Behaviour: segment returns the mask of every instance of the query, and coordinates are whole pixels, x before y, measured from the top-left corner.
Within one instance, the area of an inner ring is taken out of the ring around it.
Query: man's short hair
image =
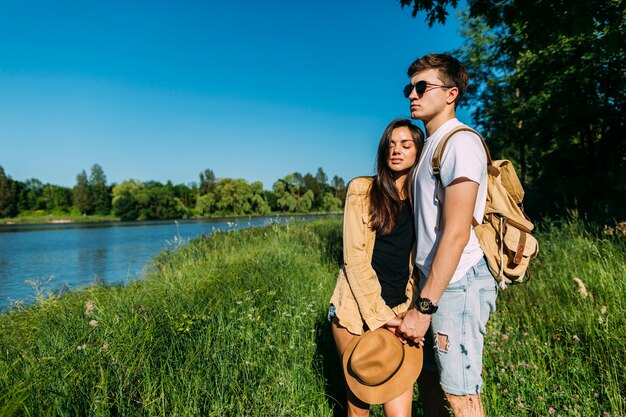
[[[470,78],[465,66],[458,60],[449,54],[428,54],[414,61],[408,68],[408,75],[410,79],[416,73],[431,69],[436,69],[442,82],[446,85],[453,85],[458,88],[458,94],[455,103],[455,107],[458,105],[466,91],[468,83]]]

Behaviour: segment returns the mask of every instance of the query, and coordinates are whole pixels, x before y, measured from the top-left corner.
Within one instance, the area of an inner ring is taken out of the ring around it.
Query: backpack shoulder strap
[[[466,126],[460,126],[453,129],[444,136],[439,142],[433,154],[432,163],[432,167],[436,182],[436,186],[435,197],[440,207],[436,226],[436,230],[439,230],[441,225],[443,211],[442,209],[440,193],[442,188],[440,173],[442,156],[449,139],[455,134],[462,131],[468,131],[477,135],[481,141],[486,154],[488,168],[492,165],[492,159],[486,143],[480,134],[475,130]],[[474,218],[472,218],[472,226],[476,226],[480,223]]]
[[[477,135],[481,141],[486,154],[487,160],[487,165],[492,165],[492,159],[489,150],[485,141],[479,133],[475,130],[469,127],[464,126],[460,126],[453,129],[444,136],[440,141],[434,151],[432,161],[432,167],[434,176],[440,181],[440,177],[441,161],[445,148],[450,138],[455,134],[462,131],[468,131]]]

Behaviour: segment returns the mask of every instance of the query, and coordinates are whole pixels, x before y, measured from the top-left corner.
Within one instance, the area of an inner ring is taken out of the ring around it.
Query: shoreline
[[[337,212],[325,212],[289,213],[281,212],[262,215],[258,214],[242,215],[200,216],[195,216],[187,218],[163,219],[153,219],[124,221],[117,217],[109,216],[46,216],[0,219],[0,228],[8,226],[33,225],[52,225],[56,224],[60,225],[67,224],[112,223],[132,223],[172,221],[214,220],[251,218],[268,217],[303,216],[310,215],[314,216],[333,215],[343,214],[342,210]]]

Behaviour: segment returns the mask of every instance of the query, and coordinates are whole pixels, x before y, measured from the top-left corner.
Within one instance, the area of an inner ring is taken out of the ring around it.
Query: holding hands
[[[393,333],[404,343],[411,342],[423,347],[424,343],[424,336],[430,325],[430,315],[420,313],[414,308],[404,312],[400,313],[385,324],[385,327]]]
[[[422,347],[424,344],[424,337],[430,325],[431,316],[420,312],[413,308],[403,314],[403,319],[397,330],[398,334],[404,338],[404,339],[412,341]]]

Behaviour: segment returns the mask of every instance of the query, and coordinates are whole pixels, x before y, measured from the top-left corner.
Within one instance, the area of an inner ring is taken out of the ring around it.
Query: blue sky
[[[0,164],[11,177],[21,181],[34,177],[45,183],[73,186],[78,173],[97,163],[103,167],[109,183],[131,179],[191,183],[205,168],[212,168],[216,176],[261,181],[268,190],[277,179],[295,171],[314,173],[321,166],[330,178],[337,174],[345,179],[373,173],[376,145],[386,124],[395,117],[408,117],[408,103],[402,95],[408,64],[425,53],[451,51],[462,45],[454,12],[446,25],[429,28],[421,14],[415,18],[395,0],[321,0],[314,2],[284,1],[260,2],[248,0],[175,2],[171,1],[97,2],[38,0],[0,3]],[[460,120],[470,122],[466,112],[459,113]]]

